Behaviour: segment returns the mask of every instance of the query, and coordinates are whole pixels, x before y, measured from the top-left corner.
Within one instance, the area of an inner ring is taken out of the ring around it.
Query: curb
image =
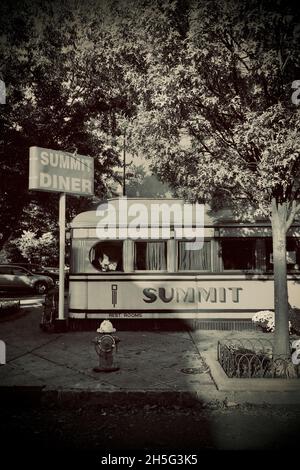
[[[34,404],[39,404],[52,406],[56,405],[66,407],[70,406],[95,405],[100,405],[104,407],[111,407],[114,405],[122,406],[127,405],[142,406],[149,405],[174,406],[189,407],[206,405],[198,392],[180,391],[165,391],[125,390],[103,391],[76,389],[60,389],[48,388],[45,386],[0,386],[0,399],[2,403],[15,405]]]
[[[148,406],[182,407],[202,409],[223,409],[228,410],[242,406],[300,406],[300,396],[299,391],[287,392],[275,391],[269,392],[249,391],[221,391],[214,389],[210,386],[203,386],[199,392],[191,391],[141,390],[103,390],[83,389],[49,388],[45,385],[40,386],[0,386],[0,401],[8,406],[35,406],[39,405],[51,407],[55,406],[67,408],[90,406],[110,407],[115,406],[130,406],[141,407]]]
[[[238,392],[265,392],[298,393],[299,397],[299,404],[300,402],[300,379],[282,379],[278,378],[274,379],[262,378],[253,378],[249,379],[245,378],[240,379],[236,378],[229,378],[217,360],[214,352],[210,351],[202,352],[201,353],[210,370],[211,375],[216,386],[219,391]]]
[[[42,393],[42,403],[54,403],[65,406],[69,404],[73,406],[80,405],[87,403],[90,405],[100,405],[104,407],[110,407],[114,405],[122,406],[126,405],[143,406],[147,405],[178,406],[182,406],[191,407],[202,403],[198,393],[185,391],[155,391],[133,390],[100,391],[67,389],[61,390],[45,389]]]
[[[19,406],[30,405],[35,405],[41,402],[44,386],[0,386],[0,400],[2,404],[9,405]]]

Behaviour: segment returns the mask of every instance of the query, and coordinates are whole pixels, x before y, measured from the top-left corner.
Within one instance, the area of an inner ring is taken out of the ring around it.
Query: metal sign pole
[[[59,202],[59,303],[58,320],[64,320],[64,289],[65,267],[65,231],[66,209],[66,194],[61,192]]]
[[[92,196],[94,193],[94,159],[89,156],[77,155],[79,154],[33,146],[30,147],[29,171],[29,189],[37,191],[47,191],[60,193],[59,206],[59,287],[58,314],[54,322],[56,331],[67,331],[67,325],[68,315],[64,315],[64,290],[65,268],[65,244],[66,194],[71,194],[83,196]],[[57,308],[57,290],[54,294],[55,310],[55,317]]]

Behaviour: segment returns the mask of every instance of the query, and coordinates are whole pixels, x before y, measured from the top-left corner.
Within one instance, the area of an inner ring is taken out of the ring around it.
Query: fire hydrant
[[[95,345],[95,349],[99,357],[99,366],[92,369],[96,372],[111,372],[119,370],[119,366],[116,364],[114,356],[117,351],[117,346],[120,341],[119,337],[113,333],[117,332],[109,320],[104,320],[100,325],[100,327],[96,330],[100,334],[92,341]]]

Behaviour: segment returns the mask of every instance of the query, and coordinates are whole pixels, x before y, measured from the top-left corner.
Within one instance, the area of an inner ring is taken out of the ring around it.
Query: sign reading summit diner
[[[88,196],[94,194],[94,161],[92,157],[79,155],[75,155],[65,152],[36,147],[30,147],[29,184],[29,189],[65,193]]]

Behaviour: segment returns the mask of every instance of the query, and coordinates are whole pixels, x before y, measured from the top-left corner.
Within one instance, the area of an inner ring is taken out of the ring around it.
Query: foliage
[[[126,183],[126,195],[129,197],[157,197],[157,198],[169,196],[171,194],[170,189],[168,185],[163,183],[159,180],[155,174],[147,173],[143,165],[132,165],[130,168],[130,177],[128,177],[128,183]]]
[[[291,329],[292,333],[294,333],[298,335],[300,335],[300,310],[294,307],[295,308],[290,307],[289,310],[289,320],[291,324]]]
[[[288,354],[288,304],[286,274],[286,234],[300,210],[300,146],[298,137],[300,129],[300,109],[292,101],[292,83],[300,73],[299,11],[290,2],[249,0],[245,2],[213,0],[194,2],[163,2],[159,4],[163,11],[157,18],[158,23],[153,30],[161,29],[160,41],[152,37],[153,17],[148,10],[148,44],[155,46],[148,55],[147,74],[143,79],[147,86],[147,93],[142,92],[133,132],[133,144],[153,160],[155,169],[162,180],[169,182],[178,194],[191,201],[209,202],[217,206],[232,206],[238,218],[251,220],[255,217],[270,216],[272,223],[276,323],[275,354]],[[189,137],[190,145],[182,145],[183,134]],[[180,28],[174,18],[178,19],[179,4],[181,8]]]
[[[300,146],[298,136],[300,128],[300,109],[291,103],[291,83],[299,72],[300,43],[299,38],[299,15],[288,4],[253,1],[246,2],[222,1],[217,0],[209,2],[194,2],[182,21],[182,27],[188,20],[188,28],[184,37],[180,36],[179,30],[173,30],[173,55],[163,54],[164,44],[153,52],[147,75],[148,93],[139,106],[139,115],[136,121],[136,145],[142,146],[145,153],[154,160],[158,173],[176,189],[179,194],[191,200],[211,201],[216,198],[219,203],[236,207],[240,214],[241,204],[246,217],[253,213],[270,215],[272,197],[289,203],[288,211],[293,217],[300,206],[293,206],[293,201],[299,201]],[[181,141],[183,129],[190,139],[190,148],[182,148]],[[170,37],[167,27],[161,45]]]
[[[123,40],[127,33],[116,4],[104,2],[90,1],[83,4],[69,0],[65,2],[32,1],[26,0],[12,3],[7,1],[1,2],[0,74],[7,87],[6,105],[0,107],[0,117],[2,129],[0,141],[0,160],[2,179],[0,194],[0,226],[3,245],[16,230],[20,230],[20,219],[28,204],[33,203],[44,210],[47,218],[53,222],[57,217],[57,194],[28,192],[28,159],[29,147],[33,145],[90,155],[95,158],[95,196],[102,199],[109,189],[106,182],[114,178],[115,168],[120,164],[117,137],[120,132],[118,120],[123,114],[131,114],[134,103],[126,75],[135,59],[131,56],[124,60],[129,53],[131,44]],[[85,209],[90,202],[87,198],[71,197],[68,202],[70,212]]]
[[[275,315],[273,311],[270,311],[266,310],[264,311],[259,311],[254,314],[252,318],[252,322],[258,325],[263,331],[268,332],[274,332],[275,330]],[[290,321],[289,322],[289,329],[291,330],[292,325]]]
[[[272,332],[275,330],[275,326],[274,313],[275,312],[266,310],[267,311],[260,311],[255,313],[252,318],[252,322],[256,324],[260,327],[261,327],[263,331]]]
[[[58,253],[59,253],[57,241],[51,232],[47,232],[39,237],[37,237],[36,233],[31,231],[23,231],[21,237],[13,241],[17,247],[23,257],[30,263],[40,263],[40,262],[44,265],[52,265],[58,263]]]
[[[0,312],[1,318],[7,315],[14,314],[20,311],[20,301],[18,300],[12,300],[8,301],[0,300]]]
[[[172,185],[178,194],[192,200],[216,201],[220,204],[252,207],[257,213],[270,214],[270,201],[273,196],[289,204],[288,211],[294,218],[299,191],[299,146],[300,110],[291,103],[291,84],[299,70],[299,15],[288,3],[251,0],[245,3],[219,0],[193,2],[185,0],[109,2],[90,0],[84,6],[70,0],[62,4],[55,2],[19,2],[12,12],[8,2],[1,4],[3,22],[1,74],[7,85],[7,105],[0,108],[4,129],[3,139],[2,170],[5,176],[2,194],[3,240],[8,237],[13,221],[17,228],[24,205],[33,200],[46,209],[56,196],[45,194],[27,194],[28,147],[33,144],[94,155],[96,165],[96,193],[102,197],[106,193],[122,149],[122,136],[126,129],[130,150],[134,153],[142,152],[151,158],[158,175]],[[191,147],[182,147],[182,131],[188,135]],[[76,208],[83,203],[73,199]],[[7,222],[8,212],[14,220]],[[19,189],[12,199],[16,184]]]

